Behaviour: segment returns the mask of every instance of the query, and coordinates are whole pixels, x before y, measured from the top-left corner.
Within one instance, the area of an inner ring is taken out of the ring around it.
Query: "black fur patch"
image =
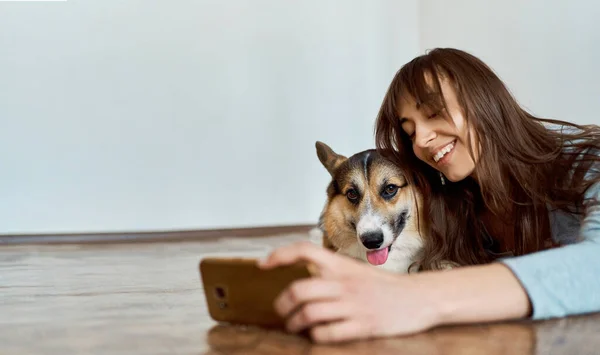
[[[373,153],[369,151],[370,152],[366,152],[362,160],[363,166],[363,170],[367,183],[369,183],[370,179],[369,180],[370,174],[370,169],[372,165],[373,159]]]
[[[408,218],[408,212],[409,211],[405,210],[399,214],[394,222],[394,235],[397,237],[403,230],[406,224],[407,216]]]
[[[352,229],[355,230],[356,230],[356,224],[354,220],[350,220],[352,221],[349,221],[349,223]]]

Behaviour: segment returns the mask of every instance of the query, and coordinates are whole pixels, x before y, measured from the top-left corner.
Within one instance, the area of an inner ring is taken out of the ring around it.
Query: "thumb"
[[[258,266],[263,269],[268,269],[280,266],[303,262],[309,263],[316,267],[322,273],[327,271],[333,269],[336,262],[339,257],[331,251],[309,242],[299,242],[293,244],[281,247],[276,249],[265,258],[259,261]]]

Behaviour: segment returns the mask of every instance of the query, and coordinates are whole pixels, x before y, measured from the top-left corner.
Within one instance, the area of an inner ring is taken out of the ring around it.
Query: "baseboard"
[[[303,233],[307,233],[316,225],[291,225],[289,226],[273,226],[242,228],[218,229],[174,231],[138,232],[81,233],[63,234],[28,234],[0,235],[0,245],[41,244],[94,244],[117,243],[138,243],[161,242],[176,242],[193,241],[227,237],[254,237],[271,236],[280,234]]]

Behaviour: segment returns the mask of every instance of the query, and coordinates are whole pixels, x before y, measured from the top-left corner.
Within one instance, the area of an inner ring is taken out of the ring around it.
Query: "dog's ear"
[[[318,141],[315,144],[317,152],[317,155],[320,161],[330,174],[332,177],[335,171],[339,165],[343,163],[347,158],[334,152],[329,146],[322,142]]]

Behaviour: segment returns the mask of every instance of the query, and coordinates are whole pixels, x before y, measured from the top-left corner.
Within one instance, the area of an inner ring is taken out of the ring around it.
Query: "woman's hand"
[[[310,243],[299,243],[277,249],[264,261],[259,264],[263,268],[270,268],[302,261],[312,262],[318,269],[321,276],[295,282],[282,293],[275,302],[275,309],[286,321],[287,329],[292,332],[299,332],[308,329],[312,339],[319,343],[335,342],[412,333],[424,330],[437,324],[438,318],[435,305],[413,277],[391,273],[325,249]]]
[[[293,332],[308,329],[314,341],[321,343],[363,339],[367,338],[409,334],[422,331],[438,325],[508,320],[527,317],[533,311],[527,293],[513,273],[505,265],[498,263],[458,268],[439,272],[425,272],[413,275],[394,274],[330,251],[310,243],[298,243],[275,250],[260,266],[264,268],[270,268],[302,261],[312,262],[318,269],[321,276],[295,282],[282,293],[275,302],[276,311],[285,318],[288,329]]]

